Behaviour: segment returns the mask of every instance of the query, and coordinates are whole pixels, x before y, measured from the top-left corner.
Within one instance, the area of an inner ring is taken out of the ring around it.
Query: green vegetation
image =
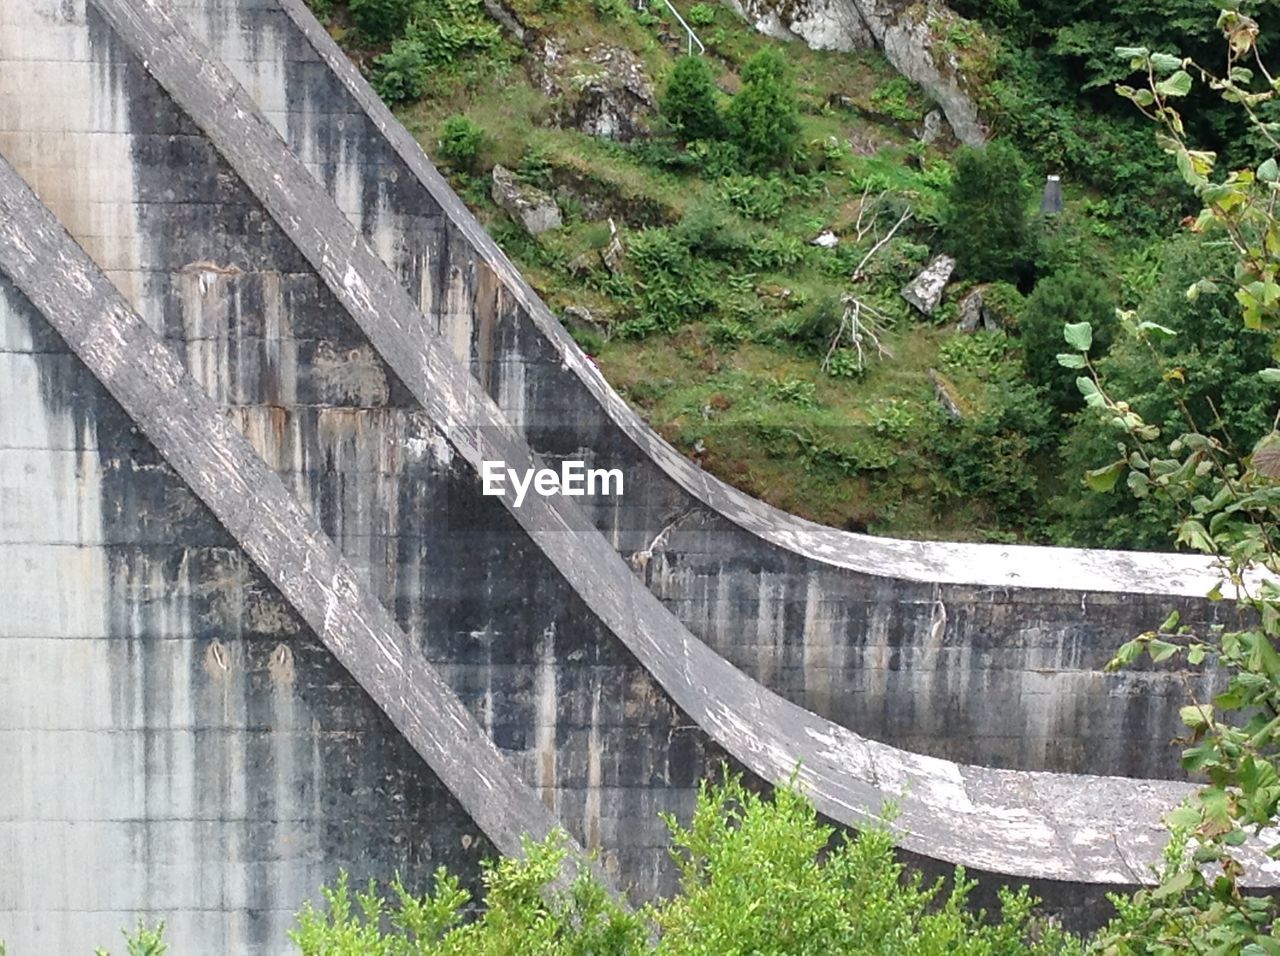
[[[791,82],[790,69],[781,51],[772,47],[766,47],[755,54],[741,70],[742,89],[731,101],[726,118],[732,139],[740,148],[748,167],[758,170],[789,165],[793,160],[800,136],[797,101]]]
[[[1027,210],[1031,195],[1025,165],[1015,149],[1003,142],[996,142],[982,149],[962,148],[954,156],[954,170],[941,226],[941,236],[946,248],[954,250],[958,269],[964,278],[979,281],[1010,280],[1017,278],[1020,266],[1034,257]]]
[[[1152,499],[1094,493],[1080,477],[1116,438],[1084,409],[1069,372],[1056,364],[1061,324],[1088,322],[1094,330],[1094,359],[1152,417],[1177,415],[1145,355],[1117,332],[1116,306],[1186,333],[1152,345],[1200,391],[1192,402],[1213,407],[1232,436],[1256,437],[1268,424],[1267,396],[1249,376],[1266,362],[1266,336],[1210,337],[1234,320],[1229,293],[1182,296],[1198,261],[1221,261],[1216,243],[1179,225],[1195,198],[1164,157],[1148,124],[1111,88],[1134,71],[1108,47],[1151,39],[1181,53],[1208,51],[1218,33],[1193,0],[959,2],[940,43],[965,66],[997,137],[983,150],[957,149],[945,136],[927,147],[913,138],[930,104],[877,54],[822,53],[761,38],[724,6],[700,2],[680,7],[709,47],[706,56],[686,57],[675,20],[608,0],[508,0],[512,15],[557,46],[554,61],[505,39],[476,0],[368,0],[328,4],[330,29],[352,52],[495,237],[553,308],[586,307],[595,323],[574,333],[611,381],[665,437],[723,479],[788,511],[837,527],[910,537],[1155,548],[1172,546],[1169,510]],[[605,48],[624,52],[652,79],[654,107],[639,114],[639,134],[622,144],[574,129]],[[533,240],[492,205],[486,180],[495,162],[557,197],[566,224]],[[1262,137],[1199,85],[1188,93],[1188,133],[1221,156],[1254,159],[1266,152]],[[959,259],[941,308],[927,318],[909,308],[899,291],[940,251]],[[958,304],[980,284],[988,332],[957,335]],[[1067,210],[1049,219],[1038,212],[1039,185],[1048,172],[1063,175]],[[805,383],[803,403],[774,382]],[[829,231],[834,247],[811,244]]]
[[[707,62],[699,57],[688,56],[680,59],[676,64],[661,101],[661,113],[684,140],[715,140],[722,137],[725,127],[717,105],[713,76]]]

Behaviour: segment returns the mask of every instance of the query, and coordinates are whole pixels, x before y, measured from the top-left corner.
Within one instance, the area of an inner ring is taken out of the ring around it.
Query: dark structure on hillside
[[[14,954],[87,952],[142,914],[166,918],[176,952],[279,952],[298,905],[338,872],[422,882],[441,862],[473,874],[478,861],[562,824],[582,846],[601,849],[604,872],[638,899],[671,887],[662,812],[689,813],[699,780],[725,762],[767,785],[795,770],[827,818],[855,827],[902,793],[901,845],[922,862],[960,863],[996,881],[1030,881],[1071,921],[1094,920],[1103,891],[1139,882],[1163,845],[1156,814],[1183,794],[1169,749],[1183,683],[1156,673],[1102,674],[1113,646],[1178,604],[1189,621],[1208,617],[1209,568],[1178,557],[889,541],[833,531],[785,516],[711,479],[649,432],[604,382],[298,0],[26,0],[0,5],[0,709],[7,786],[0,787],[0,934]],[[626,473],[622,498],[500,498],[481,495],[480,463],[499,459],[515,469],[569,458]],[[1276,864],[1257,865],[1259,886],[1280,880]]]

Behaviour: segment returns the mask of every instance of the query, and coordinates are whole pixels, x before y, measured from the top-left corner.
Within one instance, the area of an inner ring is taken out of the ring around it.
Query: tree
[[[404,33],[416,4],[416,0],[350,0],[348,7],[351,17],[361,34],[370,41],[376,43],[388,43]]]
[[[719,139],[724,133],[724,123],[716,103],[715,89],[711,69],[702,57],[688,56],[679,59],[669,79],[660,106],[661,112],[684,141]]]
[[[771,46],[762,49],[750,58],[742,70],[742,89],[731,102],[726,117],[731,138],[740,148],[748,165],[754,169],[787,166],[793,158],[800,137],[798,106],[788,67],[782,52]]]
[[[1024,164],[1017,150],[1005,143],[997,141],[982,148],[963,148],[955,155],[954,172],[943,214],[942,236],[947,249],[956,257],[958,269],[964,277],[980,281],[1016,279],[1017,264],[1033,258],[1027,210],[1031,197]]]

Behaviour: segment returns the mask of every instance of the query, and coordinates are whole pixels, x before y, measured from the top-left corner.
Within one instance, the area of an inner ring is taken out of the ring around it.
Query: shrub
[[[376,58],[372,84],[382,99],[392,104],[416,100],[425,93],[430,78],[431,66],[425,46],[419,41],[408,38],[400,38],[393,43],[390,51]]]
[[[797,99],[785,58],[780,51],[772,47],[765,47],[751,57],[742,70],[742,88],[730,105],[726,117],[731,137],[741,149],[748,166],[756,170],[789,165],[800,141]]]
[[[687,18],[688,22],[694,26],[709,26],[715,22],[715,7],[707,3],[695,3],[690,9]]]
[[[718,198],[727,205],[747,218],[764,221],[776,219],[782,212],[786,201],[782,185],[776,178],[766,179],[756,176],[730,176],[721,180],[718,190]]]
[[[387,43],[403,35],[417,0],[350,0],[348,8],[354,24],[363,36],[375,43]]]
[[[947,249],[956,257],[959,272],[966,278],[982,281],[1016,278],[1018,264],[1034,258],[1028,223],[1027,208],[1031,198],[1024,163],[1016,150],[1007,144],[996,142],[981,149],[963,148],[956,153],[953,173],[942,218],[942,234]]]
[[[1024,372],[1029,380],[1044,388],[1048,400],[1059,413],[1071,412],[1083,407],[1083,400],[1075,384],[1079,372],[1061,366],[1055,356],[1066,351],[1062,328],[1068,323],[1089,322],[1093,329],[1093,347],[1096,355],[1103,355],[1109,348],[1116,332],[1115,301],[1101,280],[1095,276],[1075,271],[1069,271],[1048,277],[1039,283],[1027,301],[1020,320]]]
[[[915,98],[915,88],[904,76],[895,76],[872,91],[870,98],[871,106],[877,111],[893,119],[905,122],[916,122],[923,118],[922,110],[913,102]]]
[[[637,293],[634,298],[640,314],[637,319],[624,322],[623,335],[638,337],[653,331],[669,332],[707,312],[713,303],[705,272],[692,254],[684,236],[676,229],[646,229],[631,240],[628,250],[628,259],[636,276]]]
[[[710,68],[702,57],[687,56],[679,59],[671,75],[660,104],[661,113],[685,141],[719,139],[724,134],[724,124],[717,106],[714,84]]]
[[[459,171],[470,171],[474,169],[480,150],[485,138],[484,129],[464,116],[457,115],[447,118],[442,126],[438,142],[439,156],[450,166]]]

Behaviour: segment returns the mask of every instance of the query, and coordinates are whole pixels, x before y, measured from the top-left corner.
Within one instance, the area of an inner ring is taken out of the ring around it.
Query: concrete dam
[[[675,885],[661,811],[689,816],[700,780],[726,765],[762,787],[796,776],[827,820],[856,829],[895,799],[901,851],[927,870],[962,863],[985,887],[1028,882],[1070,926],[1092,926],[1107,912],[1102,894],[1146,882],[1166,840],[1158,818],[1189,792],[1171,745],[1187,683],[1214,679],[1148,669],[1103,673],[1116,645],[1177,609],[1191,622],[1227,612],[1203,599],[1218,577],[1195,557],[896,541],[831,530],[776,511],[707,475],[654,434],[616,395],[299,0],[6,0],[0,4],[0,866],[0,935],[12,955],[91,952],[141,916],[165,919],[174,953],[286,953],[294,912],[340,871],[423,887],[440,864],[474,876],[480,861],[561,827],[637,902]],[[483,462],[521,470],[573,460],[625,476],[623,495],[484,495]],[[1259,889],[1280,884],[1280,862],[1258,860],[1249,877]]]

